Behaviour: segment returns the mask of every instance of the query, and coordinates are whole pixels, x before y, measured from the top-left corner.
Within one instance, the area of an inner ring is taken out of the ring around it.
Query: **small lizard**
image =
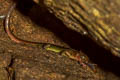
[[[59,53],[64,56],[66,56],[74,60],[78,60],[76,61],[80,62],[80,65],[81,63],[84,68],[87,64],[92,70],[94,68],[94,64],[89,63],[88,61],[88,57],[82,54],[82,56],[80,52],[72,49],[68,48],[61,47],[53,44],[48,43],[44,43],[34,42],[23,40],[15,36],[11,31],[9,26],[10,18],[11,14],[13,10],[16,6],[15,2],[10,8],[5,18],[5,29],[7,33],[11,40],[12,40],[17,43],[31,44],[35,44],[40,46],[47,50],[53,51],[54,52]]]

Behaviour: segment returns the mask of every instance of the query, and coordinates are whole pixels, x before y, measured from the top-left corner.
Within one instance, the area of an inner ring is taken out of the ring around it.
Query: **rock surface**
[[[96,67],[96,71],[91,70],[84,67],[79,63],[76,61],[50,51],[48,51],[40,47],[34,45],[18,44],[10,40],[10,39],[6,33],[5,33],[3,25],[3,19],[0,19],[0,45],[2,45],[0,48],[0,74],[5,76],[0,77],[1,80],[8,80],[10,77],[16,80],[64,80],[105,80],[108,78],[105,76],[109,74],[107,74],[97,66]],[[13,33],[20,38],[26,40],[40,42],[47,42],[66,47],[71,47],[66,43],[62,41],[66,38],[69,39],[65,36],[72,34],[72,30],[69,34],[66,33],[70,31],[66,28],[62,28],[61,26],[65,27],[62,23],[62,22],[57,19],[44,8],[46,7],[37,5],[33,2],[31,4],[30,0],[23,0],[23,2],[20,0],[23,3],[18,3],[16,9],[13,13],[11,19],[11,23],[10,25]],[[2,3],[2,5],[0,5],[0,13],[5,15],[8,11],[9,6],[13,4],[11,0],[1,0],[0,3]],[[115,80],[119,79],[113,74],[112,74]],[[58,33],[62,34],[63,38],[59,37]],[[59,31],[54,28],[54,27],[58,27]],[[24,7],[21,6],[25,5],[24,6]]]

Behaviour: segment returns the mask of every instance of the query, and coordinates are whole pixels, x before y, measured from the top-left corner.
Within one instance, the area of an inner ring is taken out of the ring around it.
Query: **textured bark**
[[[120,5],[120,1],[118,0],[84,0],[44,0],[45,4],[49,9],[52,13],[54,13],[57,17],[63,21],[63,22],[67,27],[72,29],[76,31],[85,35],[87,35],[97,42],[98,43],[103,45],[101,46],[103,46],[108,49],[115,55],[120,57],[120,27],[119,23],[120,17],[120,10],[119,12]]]

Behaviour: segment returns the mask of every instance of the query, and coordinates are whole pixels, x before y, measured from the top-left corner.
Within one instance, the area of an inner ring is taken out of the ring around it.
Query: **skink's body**
[[[65,48],[58,46],[52,44],[46,43],[33,42],[20,39],[15,36],[14,35],[11,31],[9,26],[10,18],[11,14],[13,10],[16,6],[16,4],[13,4],[10,8],[7,15],[6,14],[5,23],[5,29],[7,33],[11,40],[12,40],[17,43],[31,44],[35,44],[40,46],[47,50],[54,51],[52,52],[60,53],[62,55],[66,56],[70,58],[78,61],[84,66],[88,65],[89,67],[93,68],[94,67],[93,64],[89,64],[87,59],[88,59],[86,56],[79,52],[72,49]]]

